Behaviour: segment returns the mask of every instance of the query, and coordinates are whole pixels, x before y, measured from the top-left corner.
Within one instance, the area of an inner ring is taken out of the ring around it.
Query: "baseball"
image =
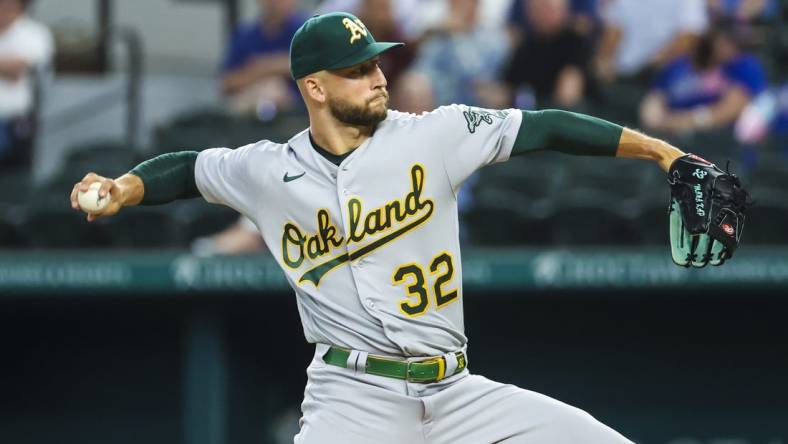
[[[81,209],[88,213],[94,213],[99,212],[106,208],[110,200],[110,195],[108,194],[103,197],[99,197],[98,192],[101,186],[101,182],[95,182],[90,185],[88,190],[84,192],[78,192],[78,202]]]

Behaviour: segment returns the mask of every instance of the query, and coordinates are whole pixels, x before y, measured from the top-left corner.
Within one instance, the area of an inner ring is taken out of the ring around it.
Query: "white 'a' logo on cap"
[[[357,18],[354,21],[349,18],[344,18],[342,22],[345,27],[351,33],[350,44],[351,44],[360,39],[367,36],[367,32],[366,28],[362,22]]]

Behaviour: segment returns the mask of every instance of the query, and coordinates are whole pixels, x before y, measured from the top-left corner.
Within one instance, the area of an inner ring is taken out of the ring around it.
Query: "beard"
[[[330,111],[333,117],[344,124],[355,126],[373,127],[384,120],[387,116],[388,94],[383,92],[384,101],[382,107],[378,108],[372,108],[369,104],[381,96],[379,95],[368,101],[363,105],[356,105],[350,102],[340,98],[333,98],[329,99],[328,103]]]

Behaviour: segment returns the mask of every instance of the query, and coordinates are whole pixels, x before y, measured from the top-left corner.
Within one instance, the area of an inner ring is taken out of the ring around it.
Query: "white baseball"
[[[106,208],[110,201],[110,197],[109,193],[103,197],[99,197],[98,191],[101,186],[101,182],[95,182],[90,185],[88,190],[84,192],[80,191],[78,193],[78,202],[81,209],[88,213],[94,213],[99,212]]]

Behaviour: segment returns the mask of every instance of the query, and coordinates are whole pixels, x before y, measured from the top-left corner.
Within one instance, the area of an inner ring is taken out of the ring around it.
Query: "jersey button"
[[[345,196],[349,195],[349,190],[345,189],[343,189],[343,193]]]
[[[375,302],[370,299],[366,299],[366,303],[367,305],[370,309],[374,309],[375,307]]]

